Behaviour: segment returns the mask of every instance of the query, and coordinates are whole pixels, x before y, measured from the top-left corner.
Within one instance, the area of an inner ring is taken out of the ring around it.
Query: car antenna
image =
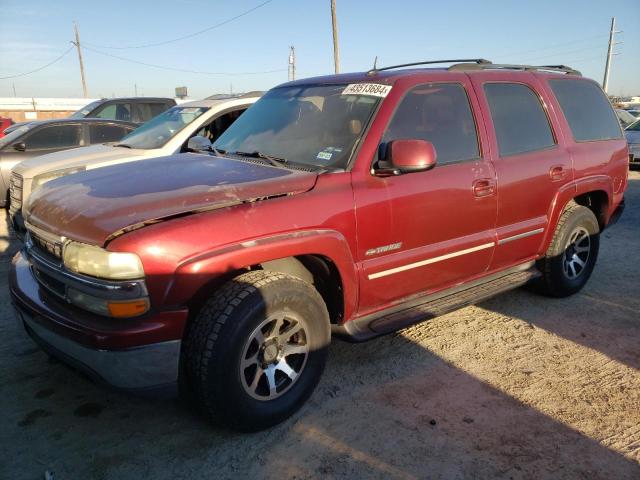
[[[374,59],[373,67],[372,69],[373,71],[377,70],[377,57],[378,59],[377,54]]]

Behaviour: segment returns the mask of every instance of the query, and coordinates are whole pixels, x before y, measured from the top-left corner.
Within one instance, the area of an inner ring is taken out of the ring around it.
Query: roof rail
[[[451,66],[447,69],[451,71],[468,70],[512,70],[535,71],[549,71],[574,75],[581,76],[581,72],[564,65],[548,65],[538,66],[514,64],[494,64],[490,62],[481,64],[472,62],[467,63],[458,63]]]
[[[462,62],[467,65],[481,65],[490,64],[492,63],[488,60],[480,58],[478,59],[463,59],[441,60],[437,60],[418,62],[403,64],[395,65],[379,68],[375,67],[367,72],[368,75],[373,75],[380,71],[384,71],[398,68],[422,65],[438,64],[445,63],[450,63],[463,64]]]

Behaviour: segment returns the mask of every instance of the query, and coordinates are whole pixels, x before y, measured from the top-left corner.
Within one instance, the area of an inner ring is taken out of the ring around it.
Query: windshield
[[[155,117],[126,136],[117,145],[124,145],[138,149],[154,149],[162,147],[179,132],[199,117],[209,109],[208,107],[174,107]]]
[[[19,127],[14,130],[0,139],[0,149],[1,149],[10,144],[16,140],[33,127],[34,125],[27,124]]]
[[[85,106],[70,116],[69,118],[84,118],[92,111],[103,102],[102,100],[98,100],[91,103]]]
[[[640,131],[640,120],[637,120],[626,128],[625,130],[628,131]]]
[[[276,88],[266,94],[251,107],[216,140],[214,147],[228,153],[240,152],[261,154],[286,160],[293,163],[320,167],[345,168],[355,147],[381,98],[362,94],[343,94],[347,85],[325,85],[321,86],[299,86]]]

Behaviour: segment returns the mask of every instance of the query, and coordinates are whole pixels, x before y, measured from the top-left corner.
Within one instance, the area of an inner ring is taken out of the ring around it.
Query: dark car
[[[112,142],[118,140],[139,126],[135,123],[113,120],[89,119],[59,119],[34,122],[22,125],[7,135],[0,139],[0,206],[8,206],[9,201],[8,188],[12,168],[18,163],[27,159],[61,150],[85,146],[93,144]]]
[[[176,105],[175,100],[170,98],[154,97],[132,97],[130,98],[123,98],[103,99],[92,102],[76,112],[69,117],[74,119],[91,118],[98,118],[106,120],[117,120],[142,124],[170,108]],[[10,133],[21,126],[43,122],[37,120],[16,123],[5,129],[4,134]]]

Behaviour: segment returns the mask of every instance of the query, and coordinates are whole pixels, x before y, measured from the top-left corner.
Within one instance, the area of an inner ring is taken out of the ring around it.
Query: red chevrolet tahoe
[[[380,68],[368,72],[298,80],[273,88],[239,118],[211,147],[211,154],[185,154],[98,169],[51,181],[36,192],[27,207],[25,248],[14,257],[9,283],[17,314],[29,334],[43,349],[115,388],[138,391],[175,387],[194,401],[207,418],[243,430],[256,430],[280,422],[297,410],[311,394],[323,371],[332,335],[358,341],[385,334],[530,282],[544,294],[563,298],[583,288],[596,264],[601,233],[622,211],[628,171],[627,146],[613,110],[599,85],[567,67],[500,66],[481,59],[452,62],[445,68]]]

